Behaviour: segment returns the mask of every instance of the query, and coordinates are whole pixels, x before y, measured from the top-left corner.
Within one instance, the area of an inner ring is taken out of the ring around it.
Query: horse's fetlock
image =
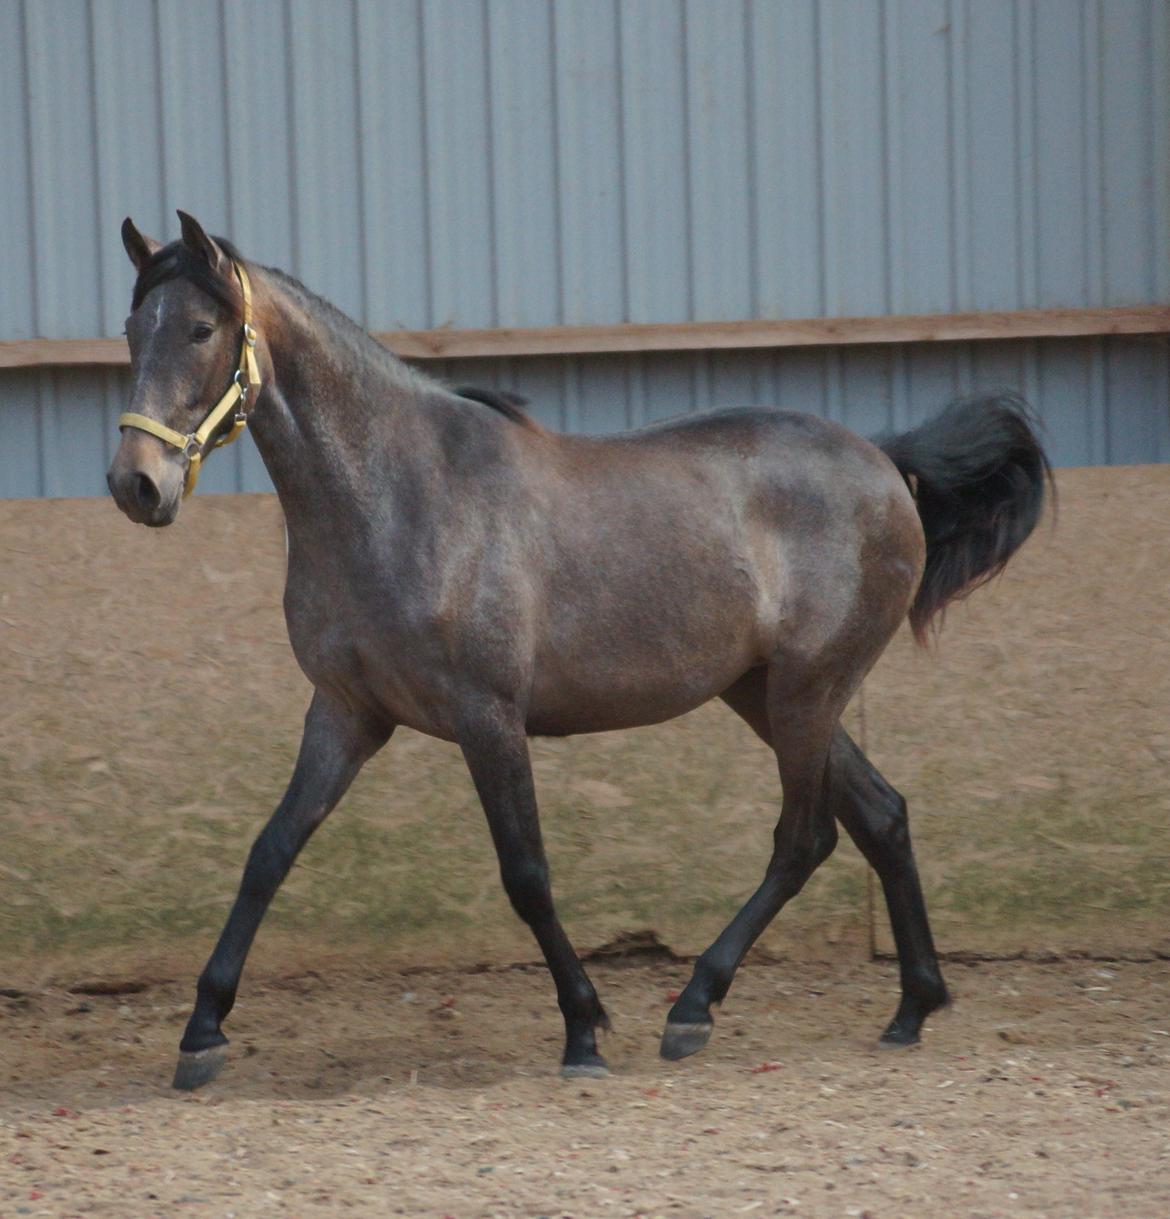
[[[592,984],[586,977],[574,984],[558,996],[558,1004],[566,1020],[581,1020],[586,1022],[592,1027],[602,1024],[607,1018],[596,991]]]
[[[930,1011],[950,1004],[950,995],[945,983],[941,977],[936,976],[922,979],[916,984],[915,991],[921,1002],[929,1005]]]
[[[687,990],[694,988],[702,997],[705,1006],[721,1004],[729,991],[734,971],[715,959],[709,958],[704,954],[696,960],[692,980]]]
[[[207,1012],[214,1013],[214,1018],[217,1023],[225,1018],[234,1005],[238,983],[236,979],[206,968],[198,980],[196,990],[197,995],[196,1012],[200,1014]]]
[[[950,1000],[949,992],[941,975],[937,970],[924,967],[916,967],[904,972],[902,979],[902,989],[905,996],[913,1001],[925,1014],[949,1004]]]
[[[187,1024],[180,1045],[180,1050],[187,1053],[197,1052],[217,1046],[227,1044],[228,1040],[221,1030],[222,1013],[204,1008],[202,994],[200,1001]]]

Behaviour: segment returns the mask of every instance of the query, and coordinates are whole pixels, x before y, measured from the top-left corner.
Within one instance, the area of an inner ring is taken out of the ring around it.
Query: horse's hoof
[[[660,1057],[669,1060],[678,1060],[702,1050],[710,1038],[713,1028],[713,1022],[689,1023],[676,1023],[668,1022],[665,1027],[660,1047]]]
[[[210,1047],[203,1050],[191,1052],[180,1051],[172,1086],[175,1090],[192,1091],[212,1081],[220,1072],[227,1061],[227,1044]]]
[[[915,1021],[905,1021],[895,1018],[885,1029],[878,1042],[878,1047],[883,1050],[904,1050],[920,1044],[921,1040],[920,1036],[921,1020]]]
[[[920,1034],[922,1026],[929,1011],[921,1014],[916,1013],[904,1014],[900,1013],[887,1025],[878,1042],[879,1048],[886,1050],[904,1050],[920,1044],[921,1040]]]
[[[911,1038],[883,1035],[877,1043],[877,1049],[885,1051],[899,1051],[906,1050],[921,1044],[921,1039],[916,1035]]]
[[[609,1069],[604,1060],[599,1055],[592,1059],[580,1062],[563,1064],[561,1068],[561,1076],[567,1079],[590,1078],[598,1079],[608,1077]]]

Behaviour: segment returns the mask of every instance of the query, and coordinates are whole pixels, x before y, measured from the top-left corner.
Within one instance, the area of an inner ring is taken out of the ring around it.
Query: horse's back
[[[830,481],[840,490],[866,496],[901,493],[905,485],[891,462],[877,446],[841,425],[808,413],[764,408],[746,408],[672,418],[632,431],[594,437],[558,437],[573,462],[587,474],[602,478],[607,465],[620,474],[638,465],[648,472],[657,465],[698,476],[711,469],[731,467],[743,486],[755,478],[792,487],[795,494]]]

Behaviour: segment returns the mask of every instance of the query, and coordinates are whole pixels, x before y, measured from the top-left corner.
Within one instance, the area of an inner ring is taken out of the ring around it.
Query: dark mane
[[[182,278],[188,280],[237,317],[242,316],[242,302],[236,285],[216,275],[202,258],[195,254],[181,241],[175,241],[159,249],[143,266],[135,283],[132,299],[132,310],[136,310],[148,294],[156,287],[173,279]],[[230,258],[242,262],[242,257],[232,243],[221,237],[214,237],[215,242]]]
[[[332,302],[315,292],[290,273],[280,268],[258,264],[269,275],[301,297],[303,305],[310,305],[327,319],[352,336],[367,340],[384,353],[387,349],[374,338],[365,328]]]
[[[521,396],[508,391],[487,389],[471,386],[460,386],[453,391],[460,397],[481,403],[496,411],[515,423],[535,431],[544,430],[522,408],[529,401]]]

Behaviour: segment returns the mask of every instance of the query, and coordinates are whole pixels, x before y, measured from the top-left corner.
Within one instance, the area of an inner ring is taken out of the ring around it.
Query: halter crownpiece
[[[240,284],[243,300],[242,334],[239,360],[230,386],[195,431],[184,434],[144,415],[128,412],[121,414],[118,423],[119,428],[133,427],[153,435],[181,451],[188,461],[184,482],[183,499],[187,498],[196,487],[207,441],[234,407],[235,411],[230,430],[214,441],[213,447],[220,447],[234,441],[247,425],[248,402],[259,388],[261,383],[255,352],[258,336],[252,324],[251,287],[243,265],[233,261],[233,267]]]

